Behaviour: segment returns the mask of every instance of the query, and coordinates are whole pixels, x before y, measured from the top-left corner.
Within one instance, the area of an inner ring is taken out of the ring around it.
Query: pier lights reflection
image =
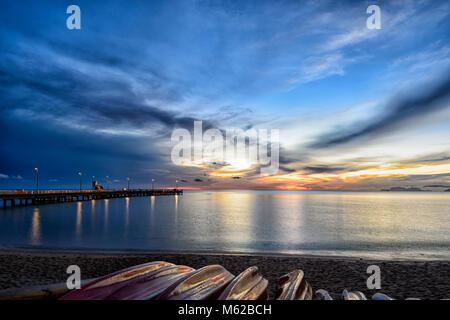
[[[104,202],[104,223],[105,233],[108,225],[109,209],[109,199],[105,199]]]
[[[96,200],[92,199],[91,202],[91,212],[90,219],[91,231],[94,232],[95,224],[95,216],[96,204]]]
[[[178,220],[177,222],[178,218],[178,204],[179,198],[178,200],[178,195],[173,196],[175,197],[175,203],[174,212],[175,224],[177,224]]]
[[[76,239],[79,240],[80,240],[80,238],[82,230],[82,202],[78,202],[77,204],[76,221]]]
[[[127,232],[129,223],[129,204],[130,200],[129,197],[126,197],[125,200],[125,233]]]
[[[41,240],[41,232],[40,217],[39,208],[35,207],[33,212],[31,230],[30,237],[30,241],[32,245],[39,245]]]
[[[152,227],[154,223],[154,219],[155,203],[155,196],[151,196],[150,199],[151,200],[150,207],[150,211],[151,225]]]

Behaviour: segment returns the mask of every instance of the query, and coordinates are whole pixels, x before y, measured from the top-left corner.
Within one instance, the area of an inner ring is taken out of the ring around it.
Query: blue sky
[[[135,186],[147,186],[153,177],[159,185],[171,186],[176,178],[191,187],[233,188],[377,189],[390,186],[450,185],[449,101],[450,29],[448,22],[450,5],[447,1],[103,1],[3,1],[1,5],[0,36],[1,125],[0,188],[34,188],[34,167],[40,167],[41,186],[46,188],[77,187],[79,170],[87,177],[95,176],[101,183],[108,174],[114,187],[125,186],[126,177],[131,177]],[[221,178],[214,175],[216,167],[179,167],[170,162],[170,133],[177,127],[192,128],[194,120],[201,120],[217,128],[280,128],[283,168],[274,178],[262,178],[255,174],[256,167],[241,172],[238,179]],[[381,7],[381,30],[366,29],[366,9],[372,3]],[[81,9],[81,30],[67,30],[66,7],[76,3]]]

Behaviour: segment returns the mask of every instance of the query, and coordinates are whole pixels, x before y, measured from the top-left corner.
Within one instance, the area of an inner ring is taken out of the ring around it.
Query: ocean
[[[0,209],[0,246],[9,249],[84,250],[100,251],[193,252],[238,254],[301,254],[356,257],[380,259],[432,260],[450,260],[450,193],[436,192],[358,192],[302,191],[197,190],[193,191],[186,190],[182,196],[141,197],[43,205]]]

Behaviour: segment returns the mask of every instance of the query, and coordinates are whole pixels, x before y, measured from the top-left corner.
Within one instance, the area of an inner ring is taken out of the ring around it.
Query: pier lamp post
[[[109,190],[109,176],[106,176],[107,180],[107,185],[106,189]]]
[[[152,179],[152,191],[154,188],[154,183],[155,179]]]
[[[130,179],[131,178],[127,177],[128,185],[127,190],[130,190]]]
[[[39,174],[39,170],[38,168],[34,168],[34,169],[36,172],[36,193],[40,192],[39,191],[38,178]]]
[[[80,172],[82,171],[78,172],[78,174],[80,177],[80,192],[82,189],[82,172]]]
[[[178,189],[178,180],[176,180],[176,188],[174,189]]]

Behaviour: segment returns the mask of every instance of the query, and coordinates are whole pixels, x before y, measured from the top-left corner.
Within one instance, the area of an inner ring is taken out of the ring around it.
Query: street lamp
[[[152,179],[152,191],[154,188],[154,183],[155,179]]]
[[[80,172],[82,171],[78,172],[78,174],[80,177],[80,192],[82,189],[82,172]]]
[[[174,189],[178,189],[178,180],[176,180],[176,188]]]
[[[106,176],[107,180],[107,185],[106,189],[109,190],[109,176]]]
[[[34,169],[36,172],[36,193],[40,192],[39,191],[39,187],[38,182],[39,169],[38,168],[34,168]]]
[[[130,190],[130,179],[131,178],[127,177],[128,185],[127,190]]]

